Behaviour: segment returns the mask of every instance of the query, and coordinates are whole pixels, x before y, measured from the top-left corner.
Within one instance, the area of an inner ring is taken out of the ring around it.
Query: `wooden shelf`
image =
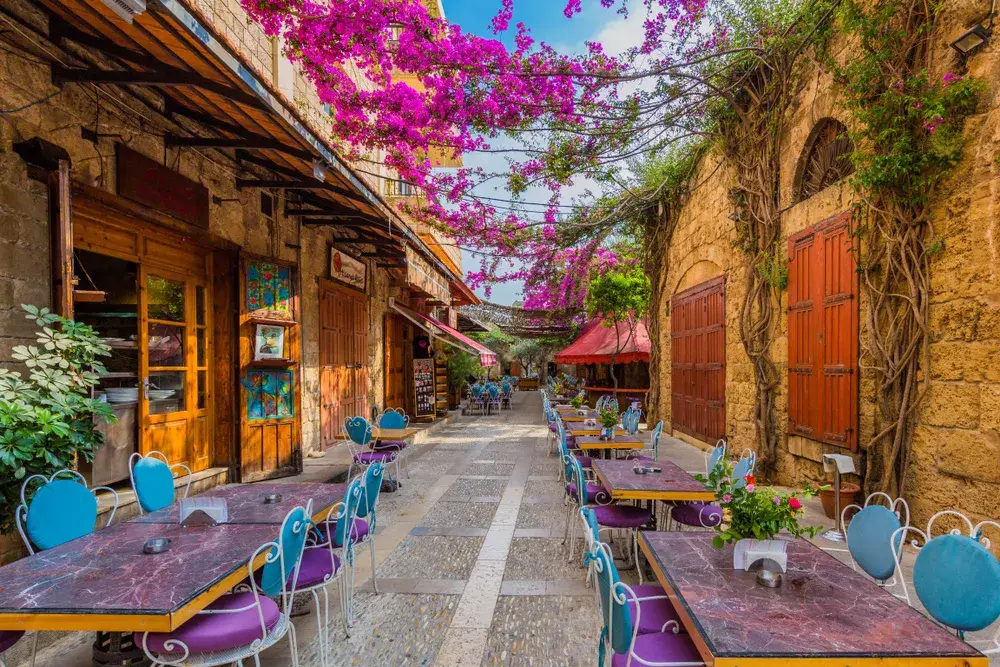
[[[294,320],[287,320],[272,318],[257,317],[253,316],[248,316],[246,320],[247,322],[257,324],[268,324],[278,326],[293,326],[298,324],[298,322]]]
[[[296,360],[284,359],[262,359],[260,360],[253,360],[248,363],[248,367],[273,368],[288,368],[297,364]]]

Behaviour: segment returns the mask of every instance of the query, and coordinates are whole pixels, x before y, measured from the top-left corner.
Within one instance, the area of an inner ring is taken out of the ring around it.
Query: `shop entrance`
[[[171,463],[183,463],[196,472],[212,466],[212,362],[213,358],[212,309],[210,282],[211,254],[162,232],[147,230],[140,224],[117,226],[104,215],[98,221],[86,208],[74,211],[74,271],[80,283],[74,307],[76,320],[92,325],[113,352],[104,362],[108,371],[97,389],[113,407],[122,427],[113,430],[93,468],[94,479],[106,482],[128,477],[127,456],[133,452],[161,451]]]
[[[362,293],[324,280],[320,286],[321,433],[324,448],[334,445],[346,419],[355,416],[368,417],[368,392],[369,378],[368,355],[368,297]]]

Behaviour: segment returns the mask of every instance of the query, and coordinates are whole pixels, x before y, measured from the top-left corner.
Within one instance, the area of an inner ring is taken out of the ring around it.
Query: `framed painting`
[[[285,326],[257,323],[254,339],[254,360],[285,359]]]

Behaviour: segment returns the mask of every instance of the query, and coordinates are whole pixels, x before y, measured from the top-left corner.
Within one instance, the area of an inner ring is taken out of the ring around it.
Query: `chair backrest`
[[[582,508],[588,503],[586,479],[583,467],[579,459],[574,456],[570,455],[570,468],[572,472],[572,481],[576,484],[577,492],[576,500],[578,507]]]
[[[471,390],[475,398],[480,398],[483,392],[483,387],[477,383],[477,384],[472,385]]]
[[[619,404],[617,398],[609,397],[604,406],[608,409],[614,410],[615,412],[619,412]]]
[[[855,563],[876,580],[887,581],[895,572],[898,553],[902,543],[903,535],[899,530],[902,526],[900,519],[896,513],[885,507],[875,504],[871,505],[867,504],[852,517],[847,528],[847,546]]]
[[[658,449],[662,433],[663,426],[663,422],[661,419],[655,426],[651,434],[651,442],[652,450],[654,455],[653,458],[658,460]]]
[[[144,456],[136,452],[131,455],[129,459],[131,485],[136,496],[139,506],[143,513],[153,512],[173,504],[176,499],[173,473],[166,458],[162,453],[154,451]]]
[[[85,479],[77,471],[61,470],[48,477],[38,474],[28,477],[21,486],[21,504],[15,512],[19,531],[29,551],[34,552],[33,545],[40,550],[50,549],[93,532],[96,526],[97,514],[97,498],[86,485]],[[36,482],[42,484],[35,491],[29,503],[26,498],[29,487]]]
[[[733,469],[732,478],[732,484],[734,488],[743,488],[746,484],[746,477],[752,474],[753,468],[755,462],[753,458],[743,458],[738,461]]]
[[[405,429],[408,425],[409,417],[401,410],[397,408],[387,408],[378,419],[379,428],[392,429]]]
[[[722,462],[725,456],[727,447],[724,440],[719,440],[716,446],[707,457],[706,462],[706,473],[710,474],[713,469]]]
[[[359,446],[366,446],[372,441],[372,431],[371,424],[363,417],[357,416],[348,418],[345,423],[344,429],[349,442]]]
[[[494,384],[490,384],[488,388],[488,392],[491,399],[495,400],[499,397],[500,391],[499,387]]]
[[[501,390],[504,395],[512,393],[512,386],[509,381],[505,381],[501,386]]]
[[[614,654],[625,655],[631,651],[633,635],[633,617],[621,584],[618,572],[605,544],[599,543],[589,557],[593,560],[604,625],[604,631]]]
[[[285,587],[290,585],[293,591],[310,523],[311,503],[305,507],[294,507],[285,518],[277,541],[270,549],[261,574],[260,585],[261,592],[268,596],[273,596],[290,591]]]
[[[350,530],[358,514],[358,510],[363,502],[364,490],[361,477],[354,479],[348,486],[344,494],[342,515],[338,517],[333,537],[333,543],[338,546],[350,544]]]
[[[939,622],[958,631],[960,635],[981,630],[993,624],[1000,616],[1000,564],[989,550],[990,542],[981,534],[985,526],[1000,527],[995,521],[985,521],[975,525],[966,517],[958,512],[949,510],[936,514],[930,519],[925,537],[928,541],[919,551],[913,568],[913,585],[919,599],[929,614]],[[963,535],[959,529],[933,538],[933,524],[942,517],[959,518],[969,530],[969,535]]]
[[[374,523],[374,515],[380,493],[384,472],[384,468],[381,462],[376,461],[365,471],[363,486],[363,498],[357,509],[357,516],[363,518],[372,515],[371,523]]]

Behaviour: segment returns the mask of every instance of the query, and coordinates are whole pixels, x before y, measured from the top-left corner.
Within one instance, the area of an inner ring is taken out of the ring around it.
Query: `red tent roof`
[[[554,362],[562,364],[581,364],[610,363],[615,350],[620,346],[620,350],[616,358],[616,363],[629,363],[639,361],[649,362],[651,345],[645,321],[641,320],[635,323],[634,331],[630,332],[630,326],[628,322],[617,323],[618,335],[615,326],[605,326],[601,318],[594,318],[586,323],[577,339],[566,348],[555,355]]]

